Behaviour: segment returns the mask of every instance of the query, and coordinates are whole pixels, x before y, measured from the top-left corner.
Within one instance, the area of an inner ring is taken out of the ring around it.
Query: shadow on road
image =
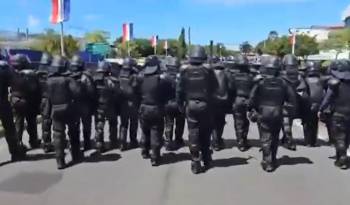
[[[230,167],[234,166],[245,165],[249,164],[248,161],[253,158],[251,157],[245,158],[235,157],[231,157],[233,158],[221,159],[213,160],[213,162],[212,164],[215,169],[215,167],[220,168],[220,167],[223,168]]]
[[[309,158],[303,157],[294,157],[284,156],[279,159],[278,160],[278,165],[281,166],[289,166],[301,164],[313,164],[313,160],[312,162]]]
[[[168,153],[164,153],[162,159],[162,165],[174,164],[177,163],[185,161],[190,161],[191,159],[191,155],[188,153],[177,153],[172,152]]]
[[[84,162],[89,163],[93,163],[106,162],[110,162],[119,161],[117,160],[121,159],[121,155],[115,153],[107,154],[101,154],[103,155],[97,154],[96,152],[94,153],[93,153],[88,157],[85,158]]]
[[[226,139],[224,140],[225,144],[225,149],[231,149],[235,147],[237,147],[237,141],[233,139]],[[250,139],[249,138],[248,143],[250,146],[251,147],[257,147],[257,148],[261,147],[261,145],[260,140],[256,139]]]
[[[51,154],[27,154],[26,159],[25,157],[25,161],[35,161],[46,160],[53,159],[55,158],[55,154],[53,153],[49,153]]]

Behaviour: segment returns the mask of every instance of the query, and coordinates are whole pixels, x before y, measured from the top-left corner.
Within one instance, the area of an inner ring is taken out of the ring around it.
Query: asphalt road
[[[163,152],[165,165],[155,168],[151,167],[149,161],[142,159],[138,149],[121,153],[117,150],[107,152],[103,157],[97,158],[93,156],[89,157],[93,151],[86,153],[87,158],[85,162],[61,171],[56,170],[56,165],[52,155],[44,155],[41,150],[31,151],[28,161],[16,163],[8,163],[9,157],[3,138],[0,142],[0,205],[7,205],[72,205],[108,205],[112,204],[125,205],[180,205],[199,204],[203,205],[224,204],[237,204],[242,205],[261,204],[276,205],[285,204],[311,205],[348,204],[350,189],[350,171],[343,171],[333,167],[333,160],[329,158],[334,156],[334,148],[325,145],[315,148],[308,148],[298,145],[298,152],[293,152],[280,148],[278,154],[280,166],[274,173],[265,173],[260,167],[261,154],[258,147],[258,136],[256,126],[251,126],[250,138],[254,147],[247,152],[241,153],[234,145],[234,135],[232,119],[227,118],[228,123],[225,130],[224,137],[227,143],[227,149],[214,154],[214,168],[203,174],[195,176],[190,171],[190,158],[187,147],[172,153]],[[303,136],[300,126],[295,125],[294,130],[295,137]],[[326,130],[321,126],[320,138],[326,139]]]

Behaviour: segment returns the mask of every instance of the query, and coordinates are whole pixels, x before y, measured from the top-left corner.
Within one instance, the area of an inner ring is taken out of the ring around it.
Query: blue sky
[[[265,38],[270,30],[275,30],[282,34],[288,33],[288,28],[316,25],[336,25],[341,24],[341,16],[348,6],[350,2],[345,0],[71,0],[71,20],[65,24],[66,32],[76,35],[83,35],[85,32],[100,29],[109,31],[113,38],[121,35],[122,22],[133,22],[135,26],[135,37],[149,38],[156,33],[162,38],[177,38],[182,26],[192,26],[192,42],[197,43],[207,43],[210,39],[228,44],[238,44],[245,40],[255,43]],[[49,19],[51,8],[51,0],[0,0],[1,11],[0,16],[0,30],[11,30],[15,31],[18,27],[23,29],[27,27],[33,32],[37,32],[47,28],[60,28],[49,23]]]

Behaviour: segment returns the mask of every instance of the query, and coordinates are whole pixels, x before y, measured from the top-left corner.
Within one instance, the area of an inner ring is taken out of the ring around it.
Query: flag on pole
[[[166,39],[164,42],[164,49],[167,50],[168,48],[168,41]]]
[[[293,32],[289,38],[289,42],[291,45],[295,45],[296,43],[296,34],[294,33]]]
[[[152,48],[153,46],[154,48],[157,47],[158,43],[158,35],[154,35],[156,36],[152,36],[151,41]]]
[[[68,21],[70,16],[70,0],[52,0],[52,11],[51,15],[50,20],[53,24],[56,24],[61,23],[65,21]]]
[[[123,42],[127,42],[133,39],[133,23],[124,23],[123,26]]]

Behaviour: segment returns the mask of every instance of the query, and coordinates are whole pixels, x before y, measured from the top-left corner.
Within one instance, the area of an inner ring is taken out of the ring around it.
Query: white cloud
[[[28,18],[27,22],[27,26],[30,28],[34,28],[39,26],[40,24],[40,19],[39,19],[32,15],[29,15]]]
[[[342,13],[342,19],[343,21],[348,17],[350,16],[350,5],[348,5]]]
[[[235,5],[250,4],[254,4],[271,3],[288,3],[303,2],[312,1],[310,0],[194,0],[194,1],[202,3],[212,3],[228,5]]]
[[[85,21],[94,21],[100,19],[102,16],[98,14],[88,14],[83,17]]]

